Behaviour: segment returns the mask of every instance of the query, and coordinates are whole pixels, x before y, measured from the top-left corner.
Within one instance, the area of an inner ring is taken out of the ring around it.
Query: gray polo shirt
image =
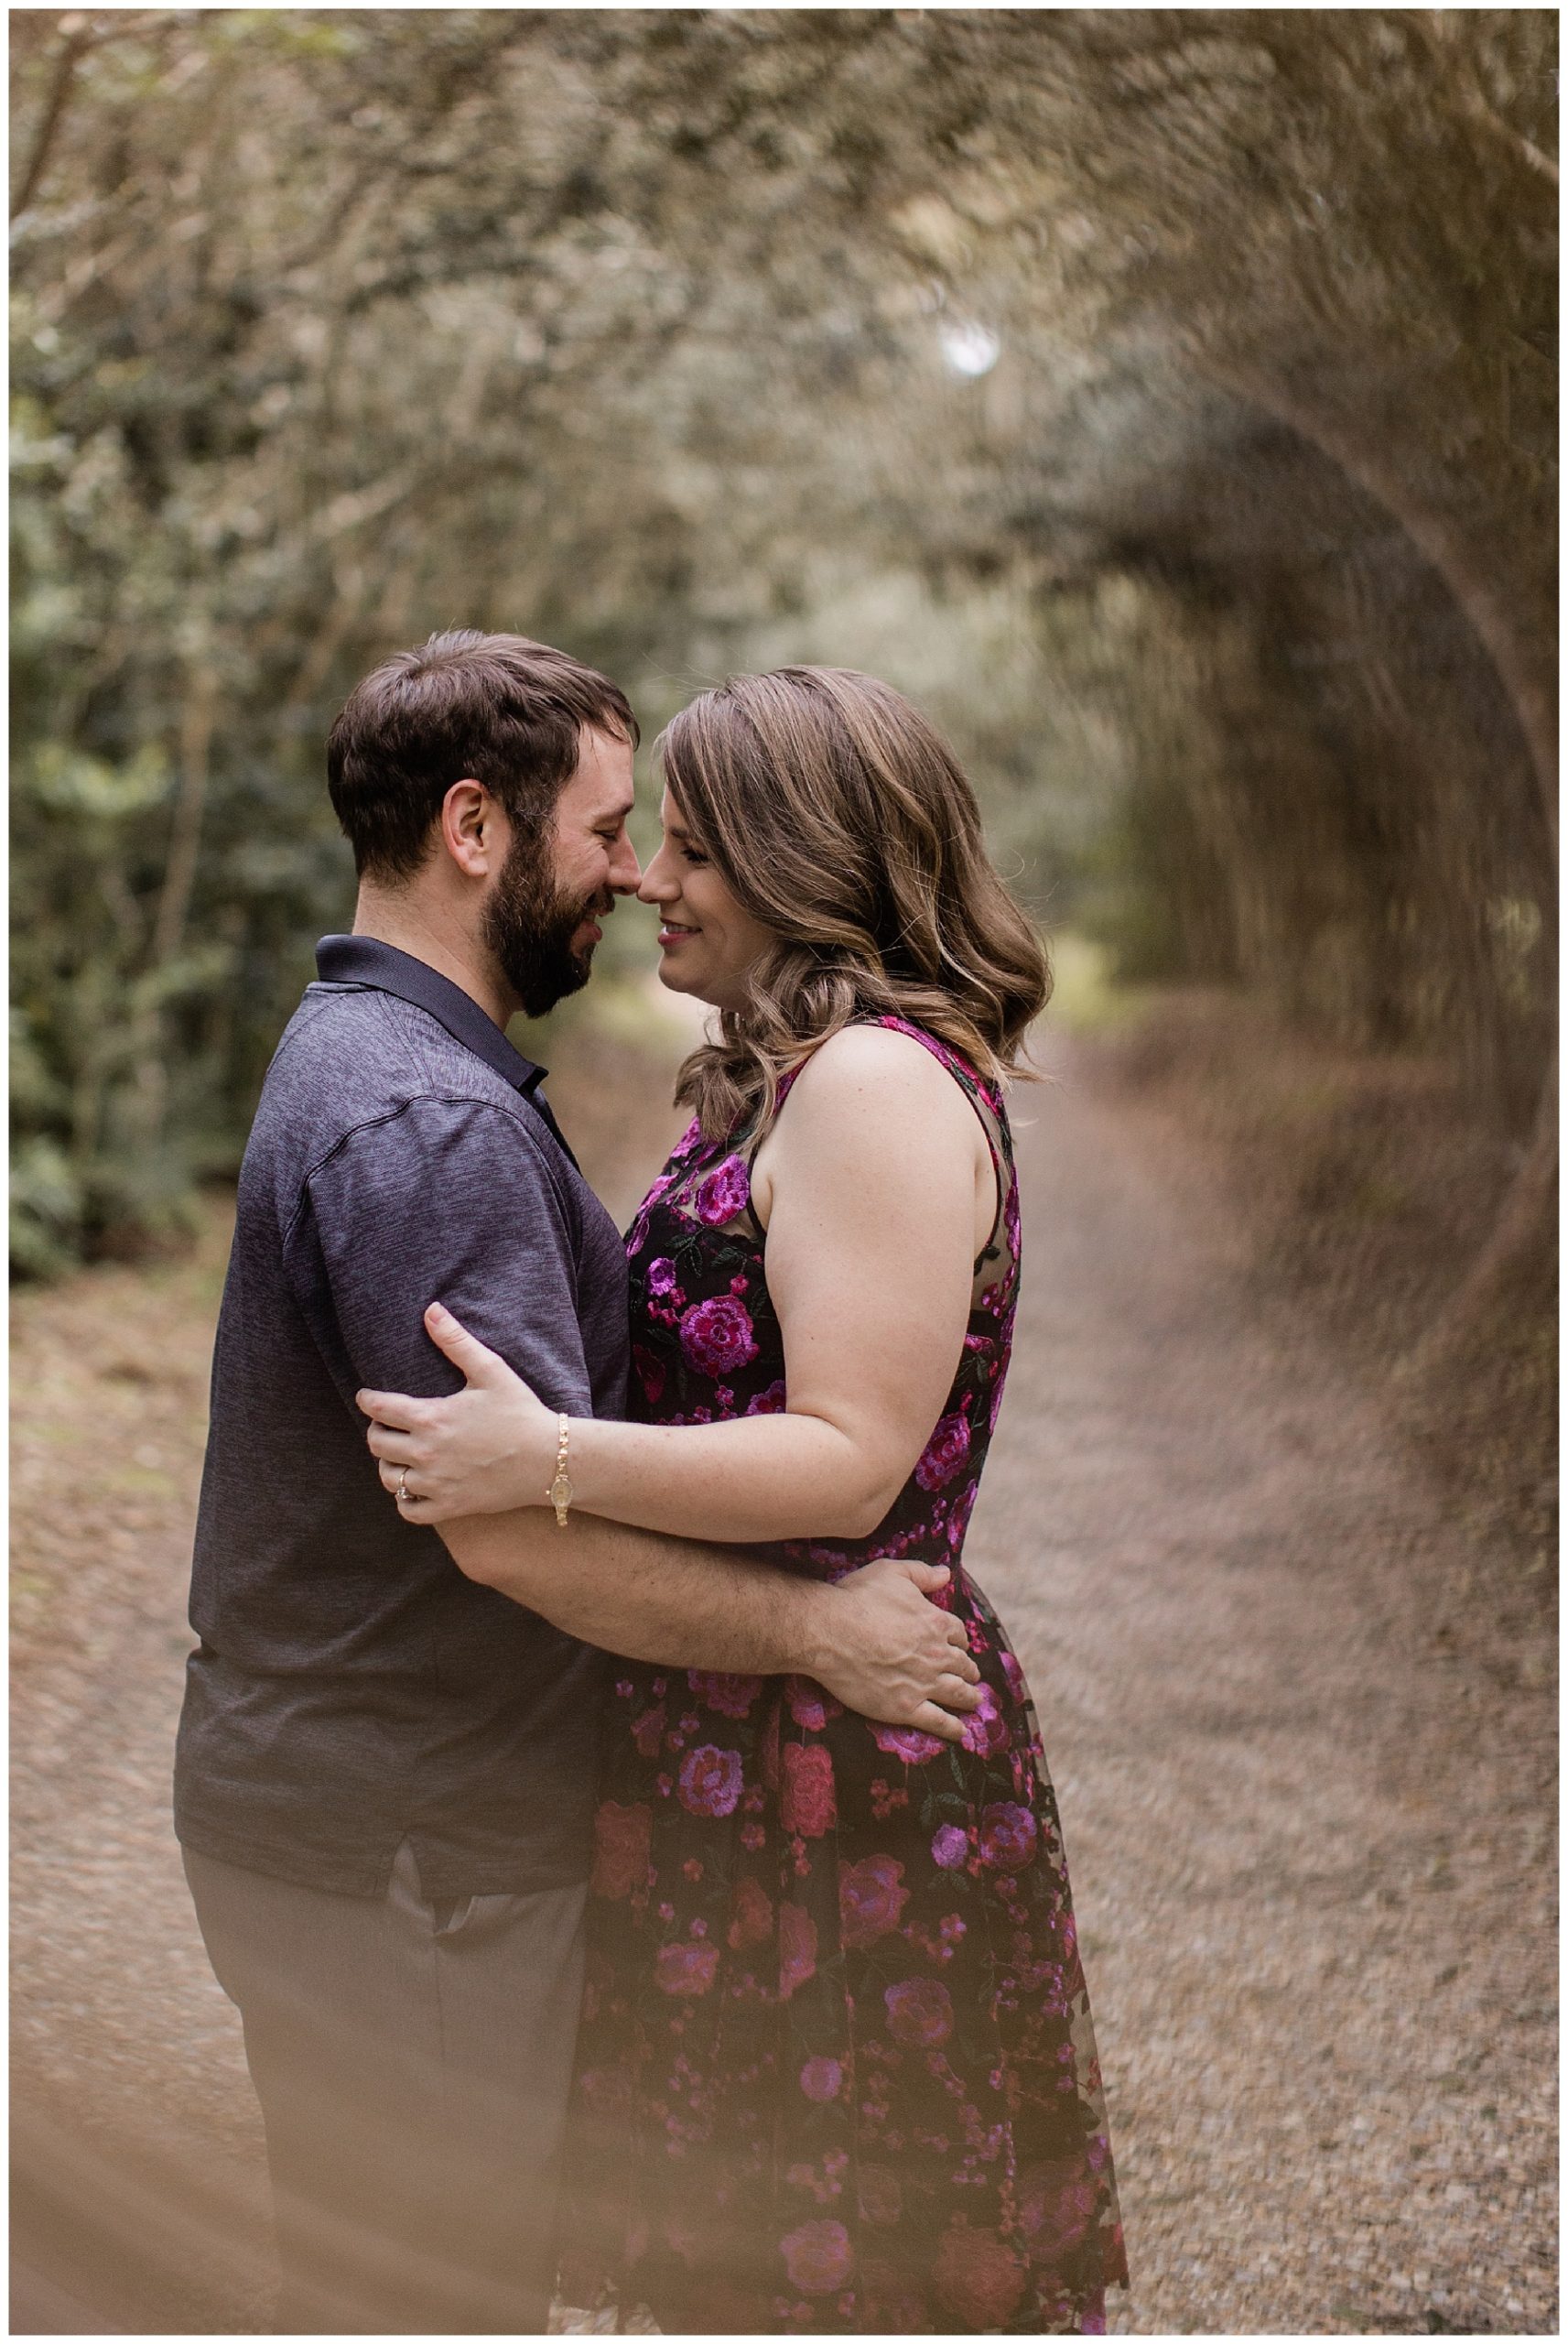
[[[405,1524],[380,1481],[353,1394],[362,1385],[433,1395],[461,1382],[423,1330],[422,1311],[437,1298],[523,1373],[552,1408],[611,1416],[622,1413],[628,1357],[626,1271],[620,1236],[578,1169],[538,1090],[542,1077],[467,994],[417,960],[366,938],[330,938],[269,1069],[240,1177],[236,1232],[220,1318],[189,1612],[195,1634],[177,1750],[175,1825],[184,1844],[219,1859],[330,1891],[381,1894],[401,1839],[411,1839],[427,1897],[525,1891],[576,1882],[589,1870],[593,1763],[604,1657],[459,1571],[436,1531]]]

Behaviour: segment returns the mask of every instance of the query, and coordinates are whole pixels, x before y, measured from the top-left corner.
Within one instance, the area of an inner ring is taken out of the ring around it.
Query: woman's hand
[[[424,1316],[429,1336],[466,1377],[464,1392],[431,1400],[362,1389],[355,1396],[358,1406],[372,1419],[367,1444],[379,1460],[382,1483],[396,1499],[405,1520],[433,1526],[460,1516],[505,1512],[545,1503],[557,1450],[557,1418],[501,1357],[472,1337],[443,1306],[433,1303]]]

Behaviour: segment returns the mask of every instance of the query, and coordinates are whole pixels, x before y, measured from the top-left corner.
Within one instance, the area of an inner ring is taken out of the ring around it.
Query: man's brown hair
[[[334,810],[353,851],[357,874],[387,883],[407,879],[425,863],[446,793],[459,780],[472,778],[492,792],[519,832],[540,835],[578,763],[581,731],[592,726],[637,745],[639,732],[629,700],[608,678],[558,650],[518,635],[466,629],[444,632],[384,661],[354,689],[333,726],[328,743],[329,789]]]

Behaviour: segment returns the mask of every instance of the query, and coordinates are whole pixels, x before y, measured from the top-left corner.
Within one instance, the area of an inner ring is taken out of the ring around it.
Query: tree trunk
[[[1556,847],[1558,725],[1552,642],[1534,626],[1452,517],[1419,497],[1398,464],[1391,440],[1370,430],[1364,440],[1345,420],[1262,374],[1199,353],[1197,362],[1211,381],[1256,406],[1308,441],[1383,506],[1437,571],[1493,662],[1530,755],[1548,837]],[[1554,1051],[1546,1064],[1532,1134],[1490,1233],[1417,1350],[1419,1363],[1455,1358],[1485,1333],[1495,1310],[1547,1245],[1554,1243],[1559,1143],[1557,1058]]]
[[[134,1095],[130,1111],[138,1143],[150,1151],[158,1144],[165,1118],[168,1082],[164,1056],[163,1004],[157,978],[177,957],[182,941],[193,888],[209,776],[211,743],[217,707],[217,678],[211,668],[200,668],[190,678],[181,720],[179,782],[164,881],[154,918],[141,1007],[135,1021]]]
[[[1195,360],[1208,380],[1256,407],[1307,440],[1386,509],[1441,578],[1486,649],[1506,691],[1530,754],[1549,836],[1555,846],[1557,832],[1558,735],[1554,628],[1535,629],[1503,580],[1483,562],[1453,517],[1414,494],[1409,478],[1400,471],[1391,439],[1372,427],[1364,438],[1339,417],[1263,374],[1198,352]]]
[[[193,887],[209,776],[211,743],[216,716],[217,679],[211,668],[201,668],[193,676],[183,710],[180,734],[180,775],[168,862],[153,929],[150,951],[151,967],[159,970],[175,957],[182,940]]]

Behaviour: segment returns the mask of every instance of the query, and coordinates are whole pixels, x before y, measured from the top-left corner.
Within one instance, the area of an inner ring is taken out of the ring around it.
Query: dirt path
[[[1027,1317],[999,1455],[970,1536],[973,1565],[1018,1633],[1058,1782],[1110,2096],[1135,2280],[1134,2325],[1144,2331],[1541,2330],[1554,2325],[1553,1695],[1539,1612],[1503,1558],[1475,1552],[1392,1455],[1378,1410],[1305,1336],[1282,1353],[1251,1308],[1245,1256],[1222,1184],[1166,1116],[1096,1092],[1066,1062],[1065,1089],[1040,1101],[1024,1145]]]
[[[1477,1550],[1393,1454],[1376,1405],[1310,1338],[1265,1332],[1221,1177],[1163,1114],[1107,1091],[1059,1044],[1063,1087],[1020,1099],[1028,1256],[1021,1348],[969,1553],[1030,1666],[1061,1799],[1114,2122],[1136,2291],[1119,2323],[1140,2332],[1549,2331],[1554,2324],[1553,1699],[1539,1608],[1503,1558]],[[185,1577],[222,1227],[195,1263],[155,1274],[98,1273],[19,1304],[14,1373],[18,1608],[13,1900],[19,2332],[247,2332],[263,2324],[268,2286],[260,2144],[233,2014],[207,1972],[167,1826],[167,1783],[183,1652]],[[623,1074],[600,1164],[623,1201],[630,1144],[655,1156],[663,1112]]]

